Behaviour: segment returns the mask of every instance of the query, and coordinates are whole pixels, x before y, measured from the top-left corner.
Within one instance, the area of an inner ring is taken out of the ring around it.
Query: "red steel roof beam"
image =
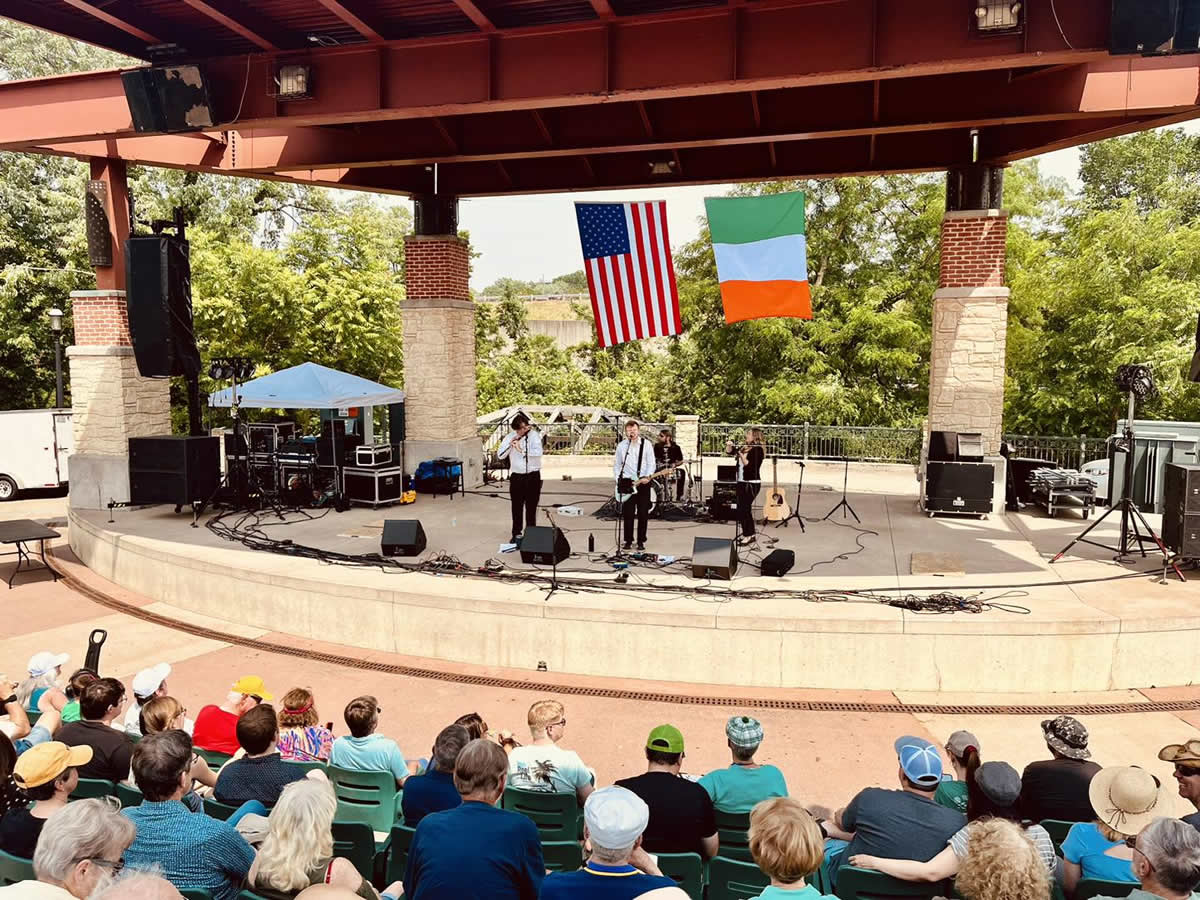
[[[497,31],[496,27],[486,14],[471,0],[453,0],[453,2],[482,33],[493,33]]]
[[[187,5],[210,18],[264,50],[273,51],[281,49],[278,39],[273,40],[265,35],[266,27],[259,25],[252,27],[247,22],[245,9],[236,9],[226,0],[181,0]]]
[[[316,0],[323,6],[365,38],[368,42],[379,43],[386,40],[378,29],[371,25],[357,13],[347,6],[345,0]]]
[[[62,0],[68,5],[149,44],[158,44],[164,42],[161,38],[139,26],[134,24],[127,12],[122,17],[100,8],[84,0]],[[115,8],[111,3],[109,9]]]

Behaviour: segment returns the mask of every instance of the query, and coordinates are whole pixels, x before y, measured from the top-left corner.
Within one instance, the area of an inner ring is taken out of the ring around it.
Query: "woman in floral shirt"
[[[293,688],[284,695],[278,715],[279,735],[277,746],[283,760],[295,762],[328,762],[332,747],[333,735],[328,727],[318,725],[319,719],[312,692],[305,688]]]

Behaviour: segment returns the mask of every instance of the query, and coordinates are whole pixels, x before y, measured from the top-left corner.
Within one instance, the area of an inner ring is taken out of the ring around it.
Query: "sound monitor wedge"
[[[569,557],[571,551],[568,540],[560,529],[547,526],[528,526],[524,532],[520,545],[521,562],[539,565],[552,566],[562,562]]]
[[[696,537],[693,544],[692,561],[693,577],[700,579],[709,579],[730,580],[736,572],[738,561],[734,541],[728,538]]]
[[[384,556],[417,556],[425,550],[427,545],[427,538],[419,520],[384,520],[381,544],[381,551]]]

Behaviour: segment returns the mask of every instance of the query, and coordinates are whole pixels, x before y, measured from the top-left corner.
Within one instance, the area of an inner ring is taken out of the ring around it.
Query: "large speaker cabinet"
[[[196,501],[206,501],[215,493],[220,481],[221,438],[205,436],[170,436],[129,438],[130,502],[136,505],[166,503],[184,506]]]
[[[952,462],[931,460],[927,462],[924,489],[924,509],[930,513],[948,513],[986,515],[991,512],[995,468],[991,462]]]
[[[132,235],[125,242],[127,306],[130,332],[138,371],[144,377],[193,376],[200,372],[201,362],[193,331],[189,253],[187,242],[170,235]]]
[[[1200,558],[1200,465],[1171,463],[1165,467],[1164,490],[1164,504],[1162,524],[1162,540],[1166,546],[1182,557]]]

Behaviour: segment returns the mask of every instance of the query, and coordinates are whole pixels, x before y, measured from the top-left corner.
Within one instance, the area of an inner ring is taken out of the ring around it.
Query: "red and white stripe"
[[[623,203],[629,235],[630,253],[586,260],[586,271],[600,346],[607,347],[633,340],[675,335],[681,332],[678,295],[667,227],[665,201]]]

